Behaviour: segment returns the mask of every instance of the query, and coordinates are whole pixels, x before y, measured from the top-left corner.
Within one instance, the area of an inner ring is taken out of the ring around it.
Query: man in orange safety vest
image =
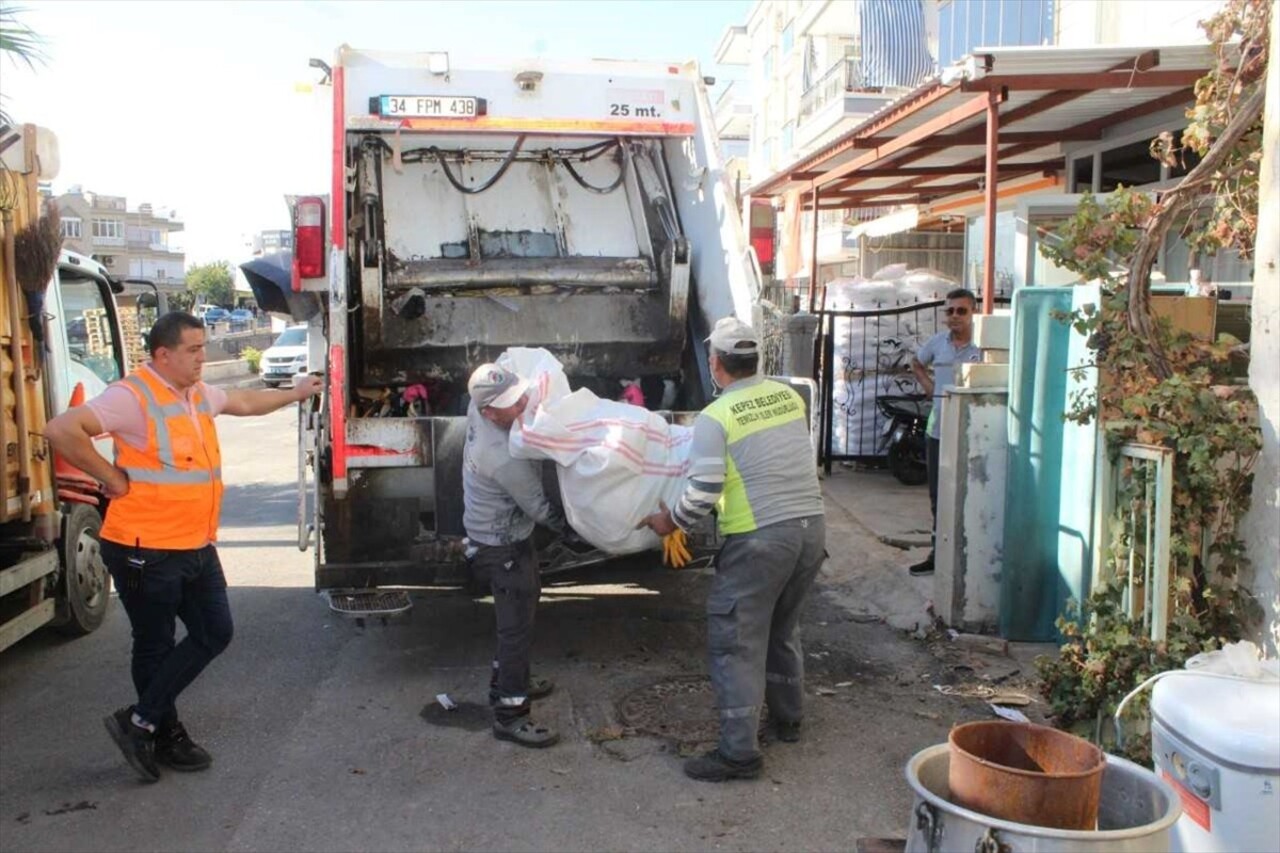
[[[178,718],[175,699],[231,641],[232,624],[225,579],[215,547],[222,495],[221,456],[214,420],[217,415],[263,415],[317,394],[323,382],[315,376],[301,377],[290,391],[224,390],[200,381],[205,355],[205,326],[189,313],[171,312],[157,320],[148,335],[149,362],[83,405],[73,407],[49,422],[44,435],[60,458],[100,481],[109,507],[100,533],[101,553],[132,626],[131,670],[138,701],[105,717],[103,722],[127,761],[146,782],[159,780],[159,764],[182,771],[203,770],[212,763],[209,753],[193,741]],[[110,433],[116,446],[114,465],[94,450],[93,439]],[[185,625],[186,636],[175,644],[175,617]]]

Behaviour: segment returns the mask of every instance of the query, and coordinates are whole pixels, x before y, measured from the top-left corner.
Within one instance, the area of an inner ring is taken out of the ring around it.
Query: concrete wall
[[[1223,5],[1222,0],[1178,0],[1158,4],[1148,0],[1059,0],[1057,12],[1058,45],[1078,47],[1093,45],[1177,45],[1203,43],[1206,39],[1197,22],[1216,13]],[[1153,6],[1159,10],[1153,14]]]
[[[1267,613],[1261,636],[1273,656],[1280,650],[1280,428],[1280,242],[1280,192],[1276,192],[1280,176],[1280,14],[1272,16],[1258,222],[1251,335],[1250,384],[1258,400],[1263,446],[1255,473],[1251,513],[1245,518],[1244,533],[1255,576],[1247,581]]]
[[[948,625],[964,631],[995,633],[998,624],[1004,540],[1004,514],[1007,461],[1007,390],[988,388],[951,388],[945,404],[941,432],[938,508],[935,556],[934,599],[936,612]]]

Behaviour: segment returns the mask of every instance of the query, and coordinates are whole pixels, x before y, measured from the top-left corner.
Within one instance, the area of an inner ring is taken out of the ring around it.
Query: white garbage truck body
[[[291,199],[295,231],[292,279],[273,305],[312,326],[312,367],[326,374],[326,393],[301,424],[303,483],[315,495],[300,524],[300,546],[316,533],[318,589],[371,592],[388,586],[437,584],[458,577],[462,548],[461,450],[465,436],[466,381],[471,369],[513,346],[543,347],[559,357],[571,381],[609,399],[619,398],[623,379],[642,388],[647,408],[689,412],[702,408],[712,393],[703,338],[721,316],[757,319],[760,278],[719,153],[706,84],[695,64],[539,60],[466,63],[439,53],[387,53],[342,47],[328,71],[333,97],[332,172],[328,195]],[[544,545],[547,565],[566,566],[596,557]]]

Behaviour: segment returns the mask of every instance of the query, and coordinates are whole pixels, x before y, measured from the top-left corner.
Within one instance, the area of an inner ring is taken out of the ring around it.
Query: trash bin
[[[1152,745],[1157,771],[1178,793],[1184,810],[1172,833],[1171,851],[1246,851],[1280,850],[1280,683],[1272,678],[1251,679],[1180,670],[1156,683],[1152,699]]]

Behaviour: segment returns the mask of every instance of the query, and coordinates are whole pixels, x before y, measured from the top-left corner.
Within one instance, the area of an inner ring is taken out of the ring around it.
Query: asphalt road
[[[851,849],[860,836],[903,836],[912,802],[901,771],[912,752],[944,740],[950,720],[929,683],[932,657],[882,624],[865,624],[819,590],[806,609],[809,709],[802,743],[766,745],[766,774],[758,781],[713,785],[685,779],[679,767],[694,723],[712,713],[704,692],[668,704],[674,739],[624,729],[618,703],[657,682],[697,686],[705,671],[702,605],[709,577],[705,572],[671,572],[644,560],[548,582],[539,613],[534,670],[557,680],[558,688],[534,713],[562,730],[562,744],[540,752],[493,740],[483,708],[492,643],[491,604],[454,593],[423,591],[407,618],[365,628],[329,614],[325,600],[312,591],[312,557],[295,544],[295,414],[290,409],[259,419],[220,418],[227,487],[220,550],[228,576],[237,632],[231,646],[183,696],[179,704],[188,729],[215,757],[210,771],[167,775],[156,785],[138,783],[102,728],[101,716],[130,701],[127,621],[117,602],[99,632],[74,642],[40,632],[0,655],[0,850],[504,850]],[[442,691],[463,705],[451,714],[431,706]],[[864,545],[843,532],[831,550]]]

